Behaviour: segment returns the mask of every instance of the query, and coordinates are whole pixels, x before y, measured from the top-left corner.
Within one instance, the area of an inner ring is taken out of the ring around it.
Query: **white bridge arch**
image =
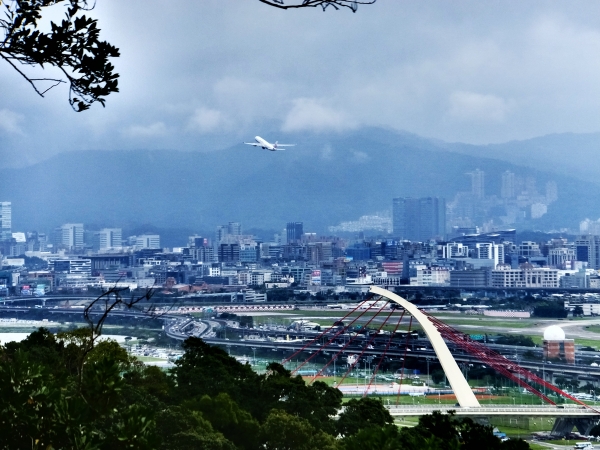
[[[425,314],[424,314],[413,304],[394,293],[380,287],[372,286],[370,291],[400,305],[416,319],[423,329],[429,340],[439,360],[443,370],[456,396],[458,404],[462,407],[481,407],[477,399],[449,350],[441,335],[437,329]]]

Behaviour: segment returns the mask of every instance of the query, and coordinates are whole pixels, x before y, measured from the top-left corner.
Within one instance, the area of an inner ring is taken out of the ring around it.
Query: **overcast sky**
[[[162,149],[203,150],[251,139],[255,134],[312,131],[327,133],[363,126],[382,126],[452,142],[487,143],[529,138],[550,133],[600,131],[600,1],[466,1],[380,0],[374,5],[359,7],[358,12],[310,9],[281,11],[252,0],[172,0],[168,2],[129,0],[98,0],[93,15],[98,18],[103,37],[121,49],[121,57],[113,61],[121,75],[119,93],[108,96],[106,109],[98,105],[83,113],[71,112],[66,87],[55,88],[41,100],[6,63],[0,63],[0,166],[26,164],[62,151],[85,149]]]

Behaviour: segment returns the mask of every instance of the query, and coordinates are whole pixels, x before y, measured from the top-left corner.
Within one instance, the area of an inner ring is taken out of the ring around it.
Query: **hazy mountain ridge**
[[[212,152],[144,151],[93,151],[64,153],[28,168],[0,170],[0,176],[3,181],[2,198],[13,202],[13,229],[47,229],[62,223],[73,221],[109,226],[150,223],[159,226],[206,230],[226,221],[240,221],[247,227],[281,229],[287,221],[303,220],[308,230],[324,231],[327,226],[391,207],[392,198],[399,196],[442,196],[451,201],[456,192],[470,190],[470,179],[464,174],[477,168],[486,172],[486,193],[499,195],[501,171],[512,170],[518,175],[530,174],[537,177],[540,190],[549,179],[557,180],[560,200],[550,206],[548,214],[536,222],[540,229],[574,226],[585,217],[600,218],[600,205],[596,199],[597,185],[570,177],[529,169],[494,159],[471,156],[441,148],[442,144],[409,134],[369,128],[336,135],[284,135],[278,140],[299,143],[285,152],[270,152],[240,144],[225,150]]]
[[[517,140],[499,144],[491,144],[479,146],[457,143],[439,143],[439,147],[450,151],[473,156],[488,157],[536,169],[575,177],[586,181],[597,182],[600,178],[600,133],[587,133],[583,134],[569,133],[547,135],[525,140]]]

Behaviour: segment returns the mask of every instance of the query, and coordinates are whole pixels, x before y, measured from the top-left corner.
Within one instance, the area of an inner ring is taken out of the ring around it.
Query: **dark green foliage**
[[[252,417],[250,413],[242,409],[225,393],[220,393],[216,397],[212,398],[207,395],[203,396],[200,400],[186,404],[190,409],[199,411],[211,424],[214,429],[220,432],[236,446],[241,449],[250,449],[257,448],[259,444],[260,423]]]
[[[93,102],[105,103],[105,97],[114,92],[118,92],[118,76],[108,58],[120,57],[118,48],[99,38],[100,31],[96,20],[84,14],[94,6],[86,0],[9,0],[5,2],[4,19],[0,20],[0,28],[5,32],[0,47],[0,57],[6,61],[25,78],[39,95],[43,96],[47,90],[65,81],[60,79],[48,78],[38,79],[28,76],[21,68],[25,66],[33,66],[37,68],[52,66],[60,70],[70,86],[69,102],[75,111],[85,111]],[[64,19],[59,23],[51,22],[51,30],[45,33],[37,29],[45,8],[63,2],[67,5]]]
[[[592,436],[600,436],[600,424],[598,424],[591,428],[589,435],[590,434]]]
[[[393,419],[388,411],[380,400],[365,397],[367,398],[353,399],[346,403],[344,411],[340,415],[336,425],[337,432],[344,436],[349,436],[357,433],[362,429],[374,426],[381,427],[393,423]]]
[[[273,410],[266,419],[262,429],[262,442],[266,450],[312,450],[316,449],[325,450],[334,450],[339,448],[338,444],[332,436],[325,433],[312,426],[307,420],[292,415],[280,410]]]
[[[342,395],[339,390],[329,387],[325,383],[318,381],[311,386],[307,385],[300,376],[292,377],[290,372],[278,363],[271,363],[267,368],[267,374],[261,377],[259,395],[260,401],[256,402],[252,411],[259,420],[264,420],[272,409],[279,409],[308,420],[313,427],[330,432],[334,431],[331,417],[335,415],[341,405]]]
[[[219,393],[226,393],[235,401],[245,408],[255,403],[256,393],[258,391],[259,377],[249,365],[242,365],[220,348],[208,345],[200,339],[191,336],[181,345],[185,351],[183,357],[176,361],[176,366],[172,371],[177,381],[175,396],[180,402],[194,398],[200,398],[206,395],[215,395]]]
[[[437,370],[432,371],[431,376],[433,382],[437,384],[441,383],[444,381],[445,377],[443,370],[439,369],[435,369]]]
[[[157,431],[161,441],[161,446],[156,448],[167,450],[204,449],[215,450],[234,450],[236,447],[224,437],[221,433],[215,432],[210,423],[198,413],[180,407],[174,406],[165,409],[159,412],[156,417],[156,423]]]
[[[253,328],[253,316],[241,316],[240,315],[239,320],[240,327],[244,327]]]
[[[392,425],[365,427],[355,434],[344,439],[345,450],[397,450],[422,450],[426,449],[435,450],[525,450],[529,448],[528,444],[521,440],[510,440],[503,442],[493,435],[491,427],[479,424],[468,418],[461,420],[456,419],[453,415],[446,415],[435,411],[433,414],[421,417],[417,426],[413,428],[398,428]]]
[[[561,303],[553,302],[545,302],[535,306],[533,311],[533,315],[537,317],[554,318],[567,318],[568,312]]]
[[[309,386],[300,376],[294,376],[280,364],[271,363],[264,375],[259,375],[218,348],[209,346],[200,339],[190,338],[184,344],[185,354],[169,372],[146,366],[130,358],[120,346],[110,340],[89,346],[89,329],[80,329],[55,336],[42,328],[21,342],[0,347],[0,450],[25,448],[42,449],[141,449],[181,450],[188,449],[229,450],[314,450],[424,450],[465,450],[485,448],[491,450],[519,450],[529,448],[525,442],[512,440],[502,443],[492,435],[491,429],[467,419],[459,420],[452,415],[435,414],[422,417],[417,427],[398,429],[380,400],[366,398],[350,400],[339,415],[342,397],[340,391],[318,381]]]
[[[530,347],[536,346],[531,337],[527,336],[517,335],[501,335],[494,341],[498,344],[507,345],[512,345]]]

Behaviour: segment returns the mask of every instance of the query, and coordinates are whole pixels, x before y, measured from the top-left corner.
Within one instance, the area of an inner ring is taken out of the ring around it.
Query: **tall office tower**
[[[7,240],[12,238],[12,219],[11,202],[0,202],[0,240]]]
[[[83,224],[79,223],[73,224],[65,224],[60,227],[57,231],[56,244],[64,248],[71,250],[82,249],[84,245],[84,229]]]
[[[426,241],[433,238],[441,238],[445,235],[446,223],[446,208],[445,199],[434,197],[428,197],[424,198],[397,198],[393,199],[393,235],[398,238],[414,241]]]
[[[471,176],[471,191],[474,198],[479,199],[484,199],[485,195],[484,181],[485,182],[484,172],[478,169],[474,171],[467,174]]]
[[[223,239],[228,232],[228,227],[223,225],[219,225],[216,229],[215,238],[215,244],[219,244]]]
[[[242,233],[242,228],[241,223],[237,222],[229,222],[228,224],[227,231],[228,229],[228,234],[235,236],[240,236]]]
[[[501,194],[501,198],[506,199],[510,199],[515,197],[515,174],[507,170],[502,175]]]
[[[122,232],[121,228],[106,228],[99,231],[98,236],[99,241],[98,248],[100,249],[117,248],[122,247]]]
[[[557,183],[554,181],[550,181],[546,183],[546,199],[547,203],[552,203],[558,200],[558,194]]]
[[[237,243],[224,244],[226,243],[218,245],[218,262],[236,262],[240,261],[240,245]]]
[[[288,222],[286,229],[287,239],[287,243],[289,244],[300,241],[302,237],[303,233],[303,222]]]
[[[536,196],[538,195],[537,186],[537,181],[535,177],[529,176],[527,176],[525,182],[525,186],[526,190],[530,197],[531,196]]]
[[[144,248],[153,249],[160,249],[160,235],[141,235],[136,237],[135,248],[138,249],[146,249]]]
[[[577,237],[575,241],[575,251],[576,261],[588,262],[588,268],[597,270],[600,269],[600,236],[596,235],[583,235]]]

